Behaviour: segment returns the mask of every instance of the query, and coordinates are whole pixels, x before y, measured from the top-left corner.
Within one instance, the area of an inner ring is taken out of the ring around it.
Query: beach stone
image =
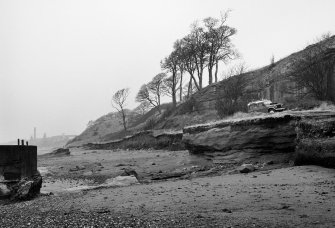
[[[10,191],[7,186],[6,184],[0,183],[0,198],[3,197],[9,196],[10,195]]]
[[[74,171],[78,171],[83,170],[86,168],[83,166],[76,166],[74,167],[69,169],[69,171],[73,172]]]
[[[133,169],[129,168],[125,168],[123,171],[123,173],[119,176],[133,176],[137,178],[135,179],[138,179],[138,175],[136,171]]]
[[[27,200],[32,198],[38,195],[42,186],[42,177],[38,171],[34,176],[21,179],[18,183],[13,186],[11,190],[11,199],[14,200]]]
[[[89,176],[93,175],[93,172],[92,171],[88,171],[82,174],[85,176]]]
[[[238,169],[240,173],[248,173],[254,171],[255,169],[254,165],[250,164],[243,164],[238,168],[240,169]]]

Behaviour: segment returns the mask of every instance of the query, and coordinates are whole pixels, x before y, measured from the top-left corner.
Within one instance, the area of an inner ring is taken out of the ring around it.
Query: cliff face
[[[295,160],[297,164],[317,164],[331,167],[335,167],[335,111],[329,111],[327,112],[290,112],[246,119],[235,121],[223,121],[216,123],[189,127],[184,129],[183,136],[183,142],[190,153],[203,155],[211,157],[216,160],[220,160],[224,162],[232,162],[232,157],[235,162],[257,157],[259,159],[265,155],[278,155]]]
[[[283,116],[264,118],[259,118],[246,120],[242,120],[237,122],[224,122],[212,126],[202,127],[204,126],[191,127],[184,129],[183,140],[187,149],[194,153],[201,153],[204,151],[222,151],[222,152],[242,150],[254,151],[255,153],[262,152],[290,152],[294,151],[296,134],[295,129],[295,117],[288,115],[283,115]]]
[[[304,119],[297,124],[297,145],[295,155],[295,162],[297,165],[312,164],[316,164],[321,165],[327,167],[335,167],[335,116],[329,116],[326,118],[308,119]]]
[[[135,134],[131,136],[125,137],[122,139],[104,143],[89,143],[82,146],[88,149],[107,149],[111,150],[118,149],[131,149],[135,150],[146,149],[154,149],[177,150],[182,150],[184,149],[182,141],[182,132],[165,132],[147,131],[143,131]]]

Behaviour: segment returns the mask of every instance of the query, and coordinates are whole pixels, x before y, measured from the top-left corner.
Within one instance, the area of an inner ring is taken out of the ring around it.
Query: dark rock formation
[[[45,154],[42,156],[69,156],[70,154],[70,150],[66,148],[59,148],[55,150],[50,153]]]
[[[297,144],[295,156],[295,164],[298,165],[314,164],[332,168],[335,168],[335,116],[322,116],[312,119],[305,119],[301,121],[297,124]]]
[[[37,146],[21,146],[5,145],[0,147],[0,197],[9,197],[14,200],[24,200],[32,198],[39,194],[42,184],[42,178],[40,174],[37,169]]]
[[[35,175],[21,179],[19,182],[11,186],[10,187],[11,195],[11,199],[14,200],[28,200],[38,195],[42,186],[42,177],[38,171]]]
[[[119,176],[132,176],[136,177],[137,180],[139,180],[139,177],[137,173],[134,169],[129,168],[125,168],[124,170],[123,168],[123,173]]]
[[[134,150],[143,149],[157,149],[176,150],[180,150],[184,149],[182,141],[182,132],[166,132],[156,133],[153,131],[141,131],[131,136],[123,138],[124,139],[109,142],[105,143],[93,143],[85,144],[83,148],[92,149],[136,149]]]
[[[220,163],[229,163],[240,164],[253,158],[258,162],[263,162],[270,158],[275,163],[294,159],[296,165],[305,164],[315,164],[330,167],[335,167],[335,111],[327,111],[321,112],[311,111],[309,112],[290,112],[262,117],[245,119],[232,121],[223,121],[216,123],[189,127],[184,129],[184,133],[183,140],[187,149],[194,154],[199,154],[211,157],[214,160],[221,160]]]
[[[220,151],[224,152],[246,150],[257,153],[272,152],[293,152],[295,147],[295,137],[296,139],[295,125],[296,117],[288,115],[284,115],[275,117],[271,116],[265,118],[256,118],[237,121],[225,121],[211,125],[201,125],[193,127],[184,128],[184,133],[183,140],[187,149],[192,153],[201,153],[211,151]]]
[[[255,168],[252,164],[242,164],[244,165],[240,165],[242,166],[238,168],[238,171],[241,173],[247,173],[252,172],[256,169]]]

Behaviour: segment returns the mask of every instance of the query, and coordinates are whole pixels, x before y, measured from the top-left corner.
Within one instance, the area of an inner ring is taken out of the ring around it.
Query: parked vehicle
[[[259,101],[255,101],[248,103],[248,112],[264,112],[271,113],[280,112],[286,110],[281,103],[276,103],[269,100],[257,100]]]

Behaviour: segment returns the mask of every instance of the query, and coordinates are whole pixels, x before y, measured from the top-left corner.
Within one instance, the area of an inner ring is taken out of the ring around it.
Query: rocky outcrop
[[[176,150],[180,150],[184,149],[182,141],[182,132],[165,132],[145,131],[141,131],[131,136],[123,138],[124,139],[109,142],[105,143],[93,143],[85,144],[83,147],[87,149],[136,149],[134,150],[143,149],[157,149]]]
[[[55,155],[56,157],[63,156],[69,156],[70,154],[70,150],[67,148],[59,148],[49,153],[48,153],[40,156],[50,156],[54,157]]]
[[[304,119],[297,124],[297,144],[295,156],[295,164],[298,165],[312,164],[321,165],[327,167],[335,168],[335,116],[330,116],[326,117],[322,117],[311,119]]]
[[[279,114],[235,120],[225,121],[209,124],[193,126],[184,129],[183,142],[190,153],[208,156],[213,159],[217,159],[228,162],[239,163],[255,158],[259,161],[263,157],[269,155],[278,155],[277,158],[294,159],[297,164],[316,164],[335,167],[335,111],[311,112],[288,112]]]
[[[258,118],[246,119],[238,121],[224,121],[217,123],[206,125],[202,125],[185,128],[183,139],[186,148],[192,153],[201,153],[211,151],[220,151],[224,152],[245,150],[263,153],[266,152],[293,152],[295,148],[295,141],[296,135],[295,128],[296,116],[286,115],[280,115],[278,116],[271,116]]]

